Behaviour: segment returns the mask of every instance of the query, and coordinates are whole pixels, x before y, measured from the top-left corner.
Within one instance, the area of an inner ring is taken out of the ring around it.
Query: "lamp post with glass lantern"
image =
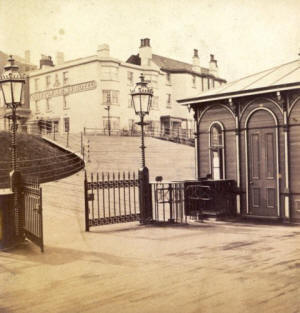
[[[147,82],[144,80],[144,76],[142,73],[140,77],[140,82],[137,82],[135,88],[131,92],[132,102],[135,112],[135,114],[139,116],[141,121],[136,124],[141,125],[141,143],[142,163],[142,167],[139,171],[140,189],[139,187],[140,210],[140,222],[143,223],[151,222],[152,218],[152,211],[151,190],[151,186],[149,183],[149,173],[148,169],[145,165],[145,155],[144,134],[144,126],[148,124],[144,121],[144,117],[149,114],[151,106],[153,94],[153,90],[147,86]]]
[[[14,205],[16,217],[16,236],[21,235],[21,231],[22,227],[20,219],[20,214],[18,202],[18,193],[16,189],[17,169],[17,156],[16,141],[17,119],[17,107],[21,106],[22,91],[25,83],[25,77],[21,75],[18,71],[18,67],[15,63],[15,61],[11,55],[8,60],[9,64],[4,67],[4,72],[0,79],[1,88],[4,101],[5,105],[11,110],[11,114],[6,117],[11,119],[12,123],[11,132],[12,130],[11,151],[11,162],[12,172],[10,173],[11,181],[11,188],[14,192]]]
[[[153,95],[153,90],[147,86],[149,84],[145,81],[143,73],[140,77],[140,82],[137,82],[135,88],[131,91],[132,103],[133,106],[135,111],[135,114],[139,116],[141,121],[137,123],[137,124],[141,126],[141,141],[142,163],[142,168],[146,167],[145,166],[145,148],[146,148],[144,144],[144,126],[149,124],[144,121],[144,117],[149,114],[149,112],[151,108],[152,99]]]

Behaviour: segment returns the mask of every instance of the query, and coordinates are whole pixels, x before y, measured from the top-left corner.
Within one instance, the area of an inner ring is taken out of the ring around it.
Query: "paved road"
[[[133,223],[92,228],[90,233],[84,232],[82,172],[66,179],[43,185],[44,207],[45,253],[41,254],[38,248],[29,243],[13,251],[0,252],[0,313],[7,313],[118,313],[154,313],[158,312],[171,313],[245,313],[267,312],[272,313],[300,313],[300,226],[262,225],[209,221],[202,223],[193,222],[188,226],[148,227]]]
[[[29,243],[12,252],[0,252],[0,313],[18,312],[23,313],[63,312],[67,313],[84,312],[106,313],[113,312],[203,312],[207,313],[242,312],[300,312],[300,227],[294,226],[262,225],[231,223],[209,221],[202,223],[195,222],[188,226],[158,227],[147,227],[134,223],[101,227],[94,229],[89,233],[84,233],[84,222],[82,196],[82,173],[59,182],[46,184],[44,188],[45,218],[45,253],[41,254],[37,248]]]

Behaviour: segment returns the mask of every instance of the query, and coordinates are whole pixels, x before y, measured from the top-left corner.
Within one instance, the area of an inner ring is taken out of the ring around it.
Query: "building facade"
[[[150,122],[149,128],[167,132],[171,130],[185,131],[193,128],[193,116],[186,109],[177,104],[176,100],[192,93],[196,95],[203,91],[223,84],[226,81],[218,77],[218,70],[217,61],[211,55],[210,68],[201,68],[197,50],[195,50],[192,64],[181,62],[153,54],[149,38],[141,39],[141,44],[138,55],[133,55],[125,62],[119,60],[110,56],[109,46],[105,44],[98,47],[97,55],[64,62],[62,54],[55,67],[49,57],[44,57],[41,61],[40,70],[33,71],[29,74],[31,119],[29,123],[31,129],[39,128],[44,125],[50,131],[64,132],[68,131],[76,133],[81,131],[85,128],[90,128],[107,130],[110,125],[111,131],[132,131],[135,127],[136,117],[132,108],[130,92],[138,80],[142,72],[153,89],[154,94],[151,112],[148,118]]]
[[[290,221],[300,221],[300,125],[300,61],[296,60],[222,86],[216,90],[207,92],[197,97],[192,97],[177,101],[193,109],[197,126],[197,168],[198,178],[208,175],[214,180],[220,180],[232,179],[236,181],[238,189],[237,198],[237,213],[247,217],[278,219]]]

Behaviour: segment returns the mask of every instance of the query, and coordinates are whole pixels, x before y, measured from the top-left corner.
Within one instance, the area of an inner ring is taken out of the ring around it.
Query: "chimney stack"
[[[200,61],[198,54],[198,50],[196,49],[194,49],[194,53],[192,61],[192,70],[195,72],[201,73],[199,72],[201,72]]]
[[[108,44],[101,44],[103,45],[99,45],[97,51],[98,56],[101,57],[109,57],[110,55],[110,49]]]
[[[213,54],[210,54],[209,70],[210,73],[216,77],[218,76],[218,69],[217,60],[215,59]]]
[[[59,50],[56,54],[56,65],[60,65],[64,63],[64,52],[59,52]]]
[[[40,69],[52,67],[54,67],[54,66],[51,56],[49,56],[41,55],[40,64]]]
[[[148,38],[143,38],[145,39],[141,39],[141,44],[139,50],[139,54],[141,61],[141,66],[149,66],[151,65],[152,55],[152,49],[150,45],[150,39]]]

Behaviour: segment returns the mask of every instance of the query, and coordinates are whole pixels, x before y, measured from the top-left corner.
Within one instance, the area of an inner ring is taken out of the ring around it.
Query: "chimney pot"
[[[141,39],[141,45],[139,49],[139,55],[141,59],[141,65],[144,66],[149,66],[151,65],[152,55],[152,50],[150,44],[150,39],[148,38],[143,38],[145,39]]]
[[[210,54],[209,70],[212,75],[217,76],[218,76],[218,69],[217,60],[215,59],[213,54]]]
[[[195,72],[201,73],[199,72],[201,72],[200,59],[198,55],[198,49],[194,49],[194,52],[192,60],[192,70]]]
[[[149,38],[145,38],[144,41],[144,46],[150,47],[150,39]]]

